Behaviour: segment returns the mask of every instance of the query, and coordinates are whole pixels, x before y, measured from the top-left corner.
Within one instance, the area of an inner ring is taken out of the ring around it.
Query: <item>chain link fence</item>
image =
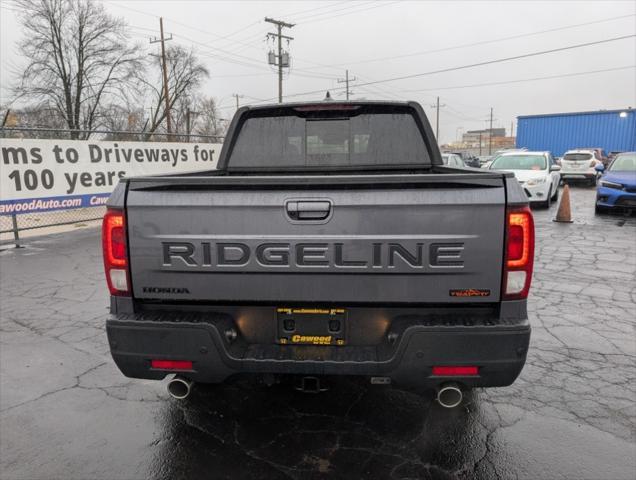
[[[21,231],[30,234],[38,233],[45,234],[61,231],[68,228],[98,225],[106,210],[106,206],[100,205],[92,207],[58,210],[46,212],[0,215],[0,245],[14,244],[19,248],[21,240]],[[209,135],[176,133],[172,134],[105,130],[94,130],[89,132],[82,130],[72,131],[60,129],[23,127],[0,127],[0,138],[23,139],[70,140],[86,137],[89,133],[89,140],[96,141],[162,142],[205,143],[222,143],[224,137],[220,135]]]
[[[71,226],[80,227],[86,226],[101,220],[107,207],[101,206],[67,210],[60,210],[48,212],[7,215],[0,216],[0,243],[14,243],[20,247],[20,232],[33,231],[37,229],[48,229],[48,233],[61,230],[52,228],[53,227]],[[47,233],[47,230],[40,230],[42,234]]]

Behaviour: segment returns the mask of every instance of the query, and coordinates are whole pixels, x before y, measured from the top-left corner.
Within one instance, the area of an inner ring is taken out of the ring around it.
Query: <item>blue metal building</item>
[[[521,116],[518,116],[516,146],[520,148],[525,147],[529,150],[549,151],[556,156],[561,156],[568,150],[581,147],[602,148],[607,152],[614,151],[636,151],[636,109],[629,108],[622,110],[608,110]]]

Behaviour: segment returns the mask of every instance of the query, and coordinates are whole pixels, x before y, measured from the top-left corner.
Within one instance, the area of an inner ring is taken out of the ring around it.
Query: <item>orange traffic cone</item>
[[[568,223],[573,223],[571,214],[570,195],[569,186],[565,183],[562,194],[556,217],[553,221],[557,222]]]

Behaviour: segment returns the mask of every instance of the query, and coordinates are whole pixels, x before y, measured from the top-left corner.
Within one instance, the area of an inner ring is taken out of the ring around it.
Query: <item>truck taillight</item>
[[[535,236],[534,231],[534,223],[532,213],[528,206],[516,208],[511,208],[507,210],[506,242],[503,289],[503,298],[507,300],[527,298],[530,286],[533,268]]]
[[[102,237],[103,255],[105,271],[108,287],[112,295],[125,296],[130,295],[128,265],[126,240],[125,223],[123,212],[119,210],[108,209],[103,219],[102,228]]]

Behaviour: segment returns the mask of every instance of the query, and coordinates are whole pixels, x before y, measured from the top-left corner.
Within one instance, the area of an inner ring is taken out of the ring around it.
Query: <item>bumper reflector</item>
[[[433,366],[432,371],[433,376],[475,376],[479,374],[479,367],[475,366]]]
[[[151,360],[151,368],[155,369],[168,370],[193,370],[193,361],[173,360]]]

